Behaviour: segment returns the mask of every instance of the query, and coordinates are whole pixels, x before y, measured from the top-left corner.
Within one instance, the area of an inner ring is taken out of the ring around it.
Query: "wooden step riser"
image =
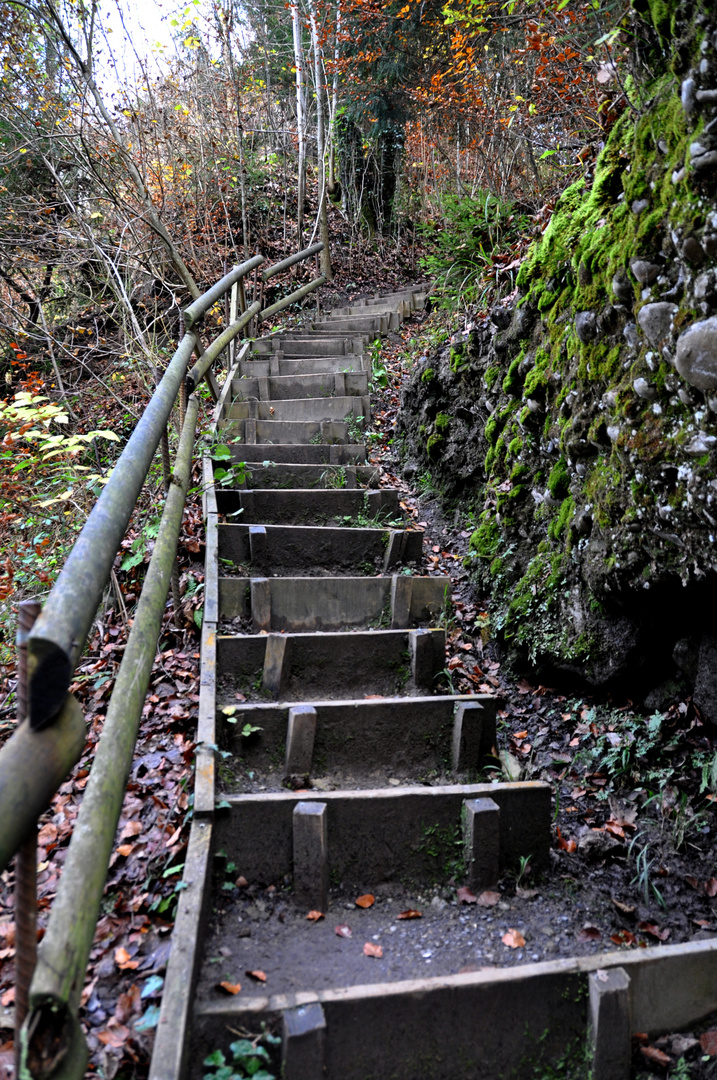
[[[217,424],[217,432],[223,442],[232,440],[252,446],[258,444],[299,444],[324,443],[328,445],[348,443],[351,435],[348,425],[345,421],[307,421],[245,420],[232,421],[220,419]]]
[[[450,579],[395,576],[391,577],[371,577],[219,578],[219,620],[239,618],[252,620],[254,632],[287,631],[303,633],[382,626],[394,629],[406,629],[436,621],[447,608],[450,598]]]
[[[393,489],[345,489],[317,490],[311,489],[267,490],[216,489],[217,512],[230,516],[240,512],[241,524],[297,525],[342,524],[357,526],[363,522],[342,519],[364,517],[368,521],[393,519],[400,513],[398,492]]]
[[[283,353],[272,353],[272,354],[257,356],[253,359],[240,361],[237,374],[244,378],[256,378],[313,377],[344,373],[356,374],[367,370],[366,357],[358,355],[344,355],[297,358],[286,358]]]
[[[248,465],[243,483],[236,484],[237,488],[259,489],[328,488],[355,488],[378,487],[380,473],[378,469],[364,466],[334,466],[328,465],[282,464],[270,462],[268,466],[261,464],[243,462]],[[268,447],[265,460],[269,460],[271,455]]]
[[[376,564],[386,570],[409,563],[417,563],[422,554],[423,534],[418,532],[376,529],[350,528],[319,528],[311,526],[264,526],[264,537],[251,536],[249,524],[220,524],[218,528],[218,550],[221,567],[225,567],[229,561],[239,565],[254,564],[255,558],[259,570],[274,573],[276,567],[294,567],[296,573],[309,573],[313,570],[336,571],[368,567],[367,572],[375,572]]]
[[[348,416],[356,417],[358,422],[368,423],[370,419],[370,402],[368,397],[353,396],[333,397],[328,396],[306,398],[277,400],[273,402],[269,400],[236,400],[226,405],[223,411],[223,418],[231,421],[251,419],[263,421],[287,422],[291,423],[302,422],[342,421]]]
[[[368,391],[368,372],[332,372],[334,373],[306,375],[283,375],[276,377],[248,376],[232,380],[232,397],[239,401],[254,398],[260,401],[281,401],[287,399],[359,396],[367,397]]]
[[[496,732],[496,698],[485,695],[315,702],[303,707],[315,713],[315,728],[305,768],[297,770],[313,776],[325,776],[336,770],[355,770],[364,775],[372,770],[387,769],[401,775],[419,775],[430,771],[443,772],[452,769],[459,773],[477,772],[489,760],[495,746]],[[217,704],[215,741],[258,773],[277,768],[277,762],[286,762],[291,703],[240,705],[234,700],[220,697]],[[247,723],[259,729],[248,737],[242,737],[241,732]]]
[[[374,693],[387,696],[433,692],[445,663],[443,630],[376,630],[368,632],[232,636],[216,635],[216,673],[221,694],[243,693],[251,700],[259,696],[265,700],[306,701],[329,699],[340,700]]]

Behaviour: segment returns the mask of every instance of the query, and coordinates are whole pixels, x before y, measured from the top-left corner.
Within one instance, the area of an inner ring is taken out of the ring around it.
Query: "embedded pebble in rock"
[[[634,300],[634,291],[632,286],[624,274],[616,274],[612,280],[612,289],[614,294],[621,303],[626,304],[632,304]]]
[[[692,168],[696,171],[703,171],[712,168],[717,165],[717,150],[713,150],[698,142],[690,144],[690,155]]]
[[[696,456],[700,456],[712,450],[717,442],[717,437],[708,434],[704,432],[699,432],[686,444],[685,449],[688,454]]]
[[[639,343],[639,337],[636,324],[634,323],[628,323],[623,330],[623,335],[629,346],[635,348]]]
[[[647,400],[653,400],[658,395],[656,390],[645,378],[639,378],[633,381],[633,389],[638,396]]]
[[[695,237],[691,236],[685,239],[682,245],[682,255],[692,264],[701,262],[704,254],[702,246]]]
[[[534,399],[526,399],[526,404],[531,413],[537,413],[541,411],[541,406],[539,402]]]
[[[647,285],[653,282],[657,277],[660,271],[660,266],[647,260],[636,258],[630,260],[630,268],[634,276],[640,284]]]
[[[584,311],[577,314],[575,320],[575,328],[578,338],[584,343],[588,343],[595,337],[596,331],[596,317],[594,312],[590,311]]]
[[[703,391],[714,391],[717,387],[717,316],[695,323],[679,336],[674,363],[678,372],[687,382]]]
[[[696,104],[696,84],[694,79],[690,77],[683,81],[681,89],[681,101],[683,109],[688,115],[693,112]]]
[[[637,317],[638,322],[651,344],[658,346],[666,339],[670,332],[673,318],[678,309],[677,305],[663,301],[647,304],[641,309]]]
[[[633,201],[631,208],[632,212],[637,216],[649,207],[649,201],[645,199],[642,199]]]
[[[714,271],[709,271],[699,275],[694,282],[693,293],[696,300],[704,300],[708,298],[715,292],[716,284]]]

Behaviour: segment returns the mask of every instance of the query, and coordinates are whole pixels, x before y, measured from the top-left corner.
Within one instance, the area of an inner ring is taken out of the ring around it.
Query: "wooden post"
[[[14,1029],[15,1077],[20,1077],[20,1031],[28,1011],[28,995],[37,955],[37,831],[36,826],[31,835],[18,850],[15,859],[15,919],[16,971]],[[41,612],[41,604],[36,601],[24,601],[19,604],[17,640],[17,686],[16,693],[18,726],[25,720],[27,709],[27,635]]]

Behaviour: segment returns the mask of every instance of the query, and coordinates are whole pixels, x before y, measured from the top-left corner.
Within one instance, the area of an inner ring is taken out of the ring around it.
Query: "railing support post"
[[[15,935],[16,963],[14,1033],[15,1075],[20,1076],[20,1030],[28,1011],[28,993],[37,958],[37,833],[36,829],[18,850],[15,859]],[[24,721],[27,713],[27,637],[42,609],[38,601],[23,601],[18,605],[16,713],[18,726]]]

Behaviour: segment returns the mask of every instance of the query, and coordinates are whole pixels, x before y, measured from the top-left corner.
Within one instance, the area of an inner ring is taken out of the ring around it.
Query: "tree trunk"
[[[298,153],[297,218],[298,245],[300,249],[303,245],[304,221],[304,210],[306,187],[306,142],[305,138],[306,124],[305,114],[306,113],[304,63],[301,22],[299,14],[298,4],[291,4],[296,80],[297,121]]]
[[[319,208],[318,213],[319,233],[324,246],[320,256],[322,272],[329,281],[333,278],[330,256],[326,178],[324,92],[321,49],[319,39],[314,0],[309,0],[309,10],[311,30],[316,98],[317,159],[318,169],[318,194]]]

